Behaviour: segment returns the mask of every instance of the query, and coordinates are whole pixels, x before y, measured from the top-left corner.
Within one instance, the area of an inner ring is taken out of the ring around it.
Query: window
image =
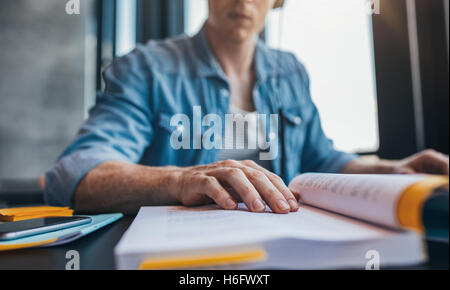
[[[87,81],[88,76],[95,76],[95,38],[92,34],[95,30],[94,7],[95,1],[91,0],[82,1],[81,15],[67,15],[65,11],[66,1],[54,0],[41,1],[31,0],[2,0],[0,4],[0,37],[1,41],[0,64],[0,179],[25,179],[38,177],[51,167],[56,158],[71,141],[82,123],[85,111],[85,100],[95,93],[95,82]]]
[[[324,130],[328,137],[334,140],[336,148],[342,150],[350,152],[374,152],[378,150],[379,143],[375,78],[372,41],[371,18],[366,0],[348,0],[344,1],[328,0],[287,0],[283,9],[275,10],[269,13],[266,30],[267,41],[270,46],[293,52],[306,67],[310,75],[312,96],[318,108]],[[207,0],[186,0],[186,33],[191,36],[199,29],[207,16]]]
[[[270,14],[268,19],[267,32],[268,43],[272,46],[293,52],[306,67],[310,75],[312,97],[318,108],[325,133],[334,140],[336,148],[346,151],[357,152],[376,152],[379,146],[378,138],[377,111],[372,41],[371,20],[366,0],[348,0],[344,1],[326,0],[288,0],[284,9]]]
[[[136,30],[137,4],[136,0],[117,0],[116,18],[116,23],[117,29],[116,34],[116,56],[120,56],[124,55],[128,53],[134,49],[136,45]]]
[[[208,15],[208,4],[207,0],[185,0],[185,33],[190,36],[196,34],[201,28]]]

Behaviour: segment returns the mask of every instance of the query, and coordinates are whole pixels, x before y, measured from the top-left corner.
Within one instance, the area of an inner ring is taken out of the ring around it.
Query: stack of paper
[[[24,207],[18,208],[0,209],[0,221],[5,222],[13,222],[18,221],[38,218],[53,217],[64,217],[73,215],[73,211],[67,207],[58,207],[43,206],[39,207]]]
[[[177,207],[143,207],[116,247],[115,254],[117,267],[124,270],[137,269],[263,269],[365,269],[371,255],[375,253],[380,257],[379,262],[382,267],[416,265],[422,263],[426,258],[421,237],[417,232],[390,229],[304,205],[299,211],[283,215],[274,214],[268,209],[263,215],[250,212],[241,203],[239,209],[234,211],[226,211],[212,205],[195,208]]]

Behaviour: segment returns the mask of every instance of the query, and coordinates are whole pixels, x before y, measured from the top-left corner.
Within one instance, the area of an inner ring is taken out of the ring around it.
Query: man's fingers
[[[207,173],[207,175],[216,177],[220,182],[224,183],[233,188],[234,193],[237,193],[251,211],[260,212],[265,210],[264,200],[269,206],[274,213],[286,213],[290,211],[297,211],[299,208],[298,199],[287,187],[281,178],[251,161],[237,161],[229,160],[220,163],[212,170]]]
[[[395,168],[393,173],[398,174],[415,174],[416,172],[416,170],[410,167],[400,166],[402,167]]]
[[[281,178],[273,174],[272,174],[268,176],[269,179],[275,186],[283,195],[289,204],[290,205],[291,211],[297,211],[299,208],[298,198],[296,198],[294,194],[286,186]]]
[[[214,201],[218,205],[224,209],[231,210],[236,209],[238,205],[236,201],[232,197],[222,186],[215,177],[209,176],[203,176],[198,179],[197,185],[199,190]]]
[[[296,197],[287,187],[282,179],[268,170],[260,166],[254,162],[252,161],[243,161],[242,163],[247,166],[256,170],[258,170],[264,173],[269,180],[284,197],[288,203],[290,207],[291,211],[296,211],[300,208],[299,207],[298,201],[299,197]]]
[[[232,187],[238,195],[242,198],[243,202],[247,205],[248,209],[254,212],[264,212],[266,207],[258,192],[255,188],[253,184],[249,181],[244,173],[240,169],[236,168],[222,168],[216,169],[209,172],[208,173],[209,176],[213,176],[219,180],[226,183]]]
[[[428,173],[441,174],[448,175],[449,173],[449,157],[441,153],[437,152],[433,150],[427,150],[420,156],[418,162],[420,163],[419,166],[423,169],[424,173]]]
[[[268,204],[272,211],[276,213],[288,213],[291,209],[291,208],[284,195],[280,192],[263,172],[249,167],[243,169],[245,174],[249,179],[255,187],[259,193],[264,199]]]

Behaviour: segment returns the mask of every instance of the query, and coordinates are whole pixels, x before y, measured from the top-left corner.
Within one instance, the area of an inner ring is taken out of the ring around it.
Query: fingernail
[[[228,209],[232,209],[236,208],[237,205],[236,204],[233,200],[229,199],[227,199],[227,202],[226,200],[225,204],[227,208]]]
[[[292,209],[296,210],[299,207],[297,202],[296,201],[291,199],[291,200],[288,201],[291,208]]]
[[[262,211],[265,210],[265,207],[261,200],[257,199],[253,202],[253,206],[254,210],[258,211]]]
[[[277,203],[278,206],[280,210],[290,210],[290,206],[289,205],[286,201],[282,200],[279,200]]]

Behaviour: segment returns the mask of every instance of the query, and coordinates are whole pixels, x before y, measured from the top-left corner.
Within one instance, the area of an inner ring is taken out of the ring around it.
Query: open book
[[[269,209],[264,213],[250,213],[243,204],[236,211],[225,211],[214,205],[193,208],[179,207],[143,207],[115,249],[117,269],[215,268],[236,269],[305,269],[342,268],[365,269],[369,264],[374,267],[401,266],[420,264],[426,260],[421,230],[420,211],[421,204],[435,188],[448,185],[448,177],[371,175],[303,174],[297,177],[290,183],[290,189],[300,194],[302,205],[298,212],[283,215],[271,213]]]

